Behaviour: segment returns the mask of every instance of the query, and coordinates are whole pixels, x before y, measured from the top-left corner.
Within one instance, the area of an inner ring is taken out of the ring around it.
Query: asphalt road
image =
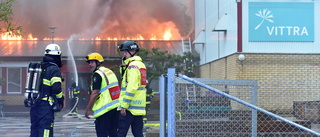
[[[95,137],[96,135],[94,125],[94,118],[88,119],[84,117],[83,113],[79,113],[79,114],[75,116],[75,115],[71,116],[66,113],[61,113],[57,112],[55,117],[54,136],[55,137]],[[7,116],[1,117],[1,114],[0,117],[0,137],[29,137],[30,135],[30,121],[29,116],[24,115],[22,116]],[[129,130],[127,137],[133,137],[133,136]],[[146,132],[143,133],[146,135]]]

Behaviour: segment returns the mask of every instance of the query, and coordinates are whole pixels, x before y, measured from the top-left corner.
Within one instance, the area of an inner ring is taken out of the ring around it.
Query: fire
[[[167,30],[166,30],[163,36],[164,40],[170,40],[172,36],[171,31],[170,33],[170,29],[169,29]]]
[[[1,39],[4,40],[22,40],[22,36],[20,35],[21,36],[15,35],[11,32],[5,32],[1,34]]]
[[[103,40],[174,40],[181,39],[181,37],[178,30],[173,22],[166,22],[164,23],[159,23],[158,27],[151,30],[147,30],[145,35],[139,34],[134,35],[136,36],[118,37],[104,37],[98,36],[94,38],[79,38],[74,40],[98,40],[96,41]],[[25,38],[21,36],[13,35],[12,33],[8,32],[1,34],[1,40],[40,40],[39,38],[33,37],[33,35],[32,33],[28,34]],[[58,37],[54,37],[54,40],[66,40],[68,39]],[[52,38],[50,37],[46,37],[41,40],[52,40]],[[149,36],[144,36],[147,34],[148,34],[149,32]]]
[[[100,37],[96,37],[95,40],[101,40],[101,38]]]
[[[38,40],[38,38],[33,38],[32,34],[30,33],[28,36],[27,40]]]
[[[65,40],[63,38],[55,37],[54,36],[54,40]],[[43,40],[52,40],[52,38],[45,37]]]

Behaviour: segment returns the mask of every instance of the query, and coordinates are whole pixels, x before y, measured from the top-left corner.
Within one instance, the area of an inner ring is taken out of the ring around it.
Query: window
[[[8,68],[7,71],[7,92],[8,94],[13,93],[21,93],[21,68]]]

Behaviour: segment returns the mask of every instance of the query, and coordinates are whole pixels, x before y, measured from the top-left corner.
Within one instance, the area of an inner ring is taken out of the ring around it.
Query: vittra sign
[[[249,2],[249,35],[249,41],[254,42],[263,41],[286,42],[314,42],[314,2]]]

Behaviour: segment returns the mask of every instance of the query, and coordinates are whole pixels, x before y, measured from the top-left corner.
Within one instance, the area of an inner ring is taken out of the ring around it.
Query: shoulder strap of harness
[[[98,71],[100,71],[103,75],[106,80],[107,84],[108,85],[109,85],[109,81],[106,75],[102,70],[98,69]]]

